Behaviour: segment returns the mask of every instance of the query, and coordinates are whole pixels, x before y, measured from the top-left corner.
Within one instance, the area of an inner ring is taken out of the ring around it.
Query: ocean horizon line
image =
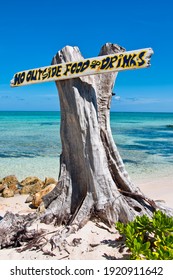
[[[160,114],[173,114],[173,111],[114,111],[110,110],[110,113],[141,113],[141,114],[145,113]],[[38,112],[42,113],[47,112],[47,113],[50,112],[54,112],[59,113],[62,111],[60,110],[0,110],[0,113],[3,112],[1,113],[6,112],[11,112],[15,113],[20,112],[22,113],[23,112],[33,113]]]

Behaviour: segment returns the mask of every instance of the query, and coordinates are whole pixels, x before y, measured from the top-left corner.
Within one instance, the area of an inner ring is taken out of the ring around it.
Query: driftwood
[[[37,218],[37,214],[35,213],[24,215],[14,214],[10,212],[6,212],[6,213],[0,223],[0,247],[1,249],[12,246],[13,247],[18,247],[23,243],[21,242],[26,242],[34,238],[32,237],[37,235],[37,234],[35,230],[28,230],[28,229],[31,225]],[[38,232],[39,235],[43,232]]]
[[[89,219],[94,217],[103,221],[109,226],[113,224],[117,221],[127,222],[134,219],[135,215],[141,215],[146,214],[150,216],[158,208],[170,215],[173,215],[173,210],[152,200],[144,195],[139,188],[134,185],[126,171],[125,167],[113,139],[110,126],[110,111],[112,92],[117,74],[113,73],[100,74],[56,82],[59,94],[61,110],[61,131],[62,151],[60,159],[60,171],[58,184],[50,193],[43,197],[44,205],[46,209],[45,213],[41,217],[41,222],[50,223],[54,221],[57,225],[65,225],[64,231],[59,232],[49,241],[52,245],[52,249],[62,243],[64,238],[69,234],[74,227],[78,228],[83,226]],[[6,214],[0,224],[0,244],[1,248],[11,245],[14,246],[18,245],[24,237],[23,233],[26,229],[28,221],[34,221],[35,217],[28,216],[28,218],[18,215]],[[57,64],[72,61],[82,60],[81,53],[77,47],[71,47],[67,46],[57,53],[53,60],[52,64]],[[111,54],[124,51],[123,47],[113,44],[106,44],[102,47],[99,55]]]

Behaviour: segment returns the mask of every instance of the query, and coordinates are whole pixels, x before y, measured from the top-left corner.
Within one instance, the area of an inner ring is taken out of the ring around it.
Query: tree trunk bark
[[[126,171],[122,160],[113,139],[110,126],[110,108],[112,93],[117,73],[112,73],[100,74],[61,81],[57,81],[56,83],[59,94],[61,111],[61,129],[62,153],[60,159],[60,171],[58,183],[54,190],[43,198],[44,204],[46,208],[46,212],[42,218],[42,222],[49,223],[55,219],[57,224],[70,224],[75,223],[81,227],[94,215],[110,225],[119,220],[125,222],[131,220],[137,215],[141,215],[145,213],[151,215],[155,202],[146,198],[137,187],[133,185]],[[84,58],[77,47],[65,46],[53,59],[53,64],[65,63],[71,61],[78,61]],[[107,43],[102,47],[99,55],[111,54],[124,51],[124,49],[118,45]]]

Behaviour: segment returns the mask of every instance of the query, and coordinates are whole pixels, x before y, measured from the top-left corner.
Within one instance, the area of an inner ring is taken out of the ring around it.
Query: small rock
[[[49,185],[52,184],[57,184],[57,181],[53,178],[49,177],[51,178],[47,177],[45,179],[43,188],[44,188]]]
[[[20,194],[34,194],[38,192],[42,189],[43,185],[43,183],[39,178],[35,177],[28,177],[26,178],[22,181],[20,182],[20,186],[22,186],[21,191],[20,189]]]
[[[170,125],[166,125],[166,127],[171,128],[173,129],[173,125],[169,124]]]
[[[1,184],[0,185],[0,193],[5,189],[5,185]]]
[[[13,197],[14,197],[14,191],[10,189],[6,188],[5,188],[2,193],[2,197],[6,198]]]
[[[18,184],[18,181],[15,175],[11,175],[4,177],[2,180],[3,185],[5,183],[6,183],[8,187],[10,184]]]
[[[56,184],[51,184],[49,185],[40,191],[36,193],[33,197],[32,204],[34,207],[38,208],[42,202],[42,200],[43,196],[44,196],[50,192],[55,188]]]
[[[18,192],[18,188],[16,184],[12,183],[8,186],[8,189],[15,191],[13,192],[16,193]]]
[[[43,182],[37,177],[33,176],[34,177],[30,176],[28,177],[27,177],[23,180],[20,182],[20,185],[23,187],[27,185],[27,186],[30,185],[36,185],[34,184],[38,183],[43,186]]]
[[[26,199],[25,203],[31,203],[33,199],[33,195],[29,195]]]
[[[7,176],[2,179],[0,183],[0,192],[1,192],[6,188],[12,189],[15,192],[17,192],[18,188],[18,184],[19,184],[17,179],[15,175],[9,175],[11,176]]]
[[[39,181],[38,183],[31,185],[29,185],[23,186],[21,190],[20,189],[20,194],[34,194],[42,190],[42,185],[40,185]]]

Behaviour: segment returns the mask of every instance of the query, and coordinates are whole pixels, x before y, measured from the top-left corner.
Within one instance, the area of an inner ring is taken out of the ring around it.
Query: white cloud
[[[118,101],[122,98],[119,96],[115,96],[114,99]]]

